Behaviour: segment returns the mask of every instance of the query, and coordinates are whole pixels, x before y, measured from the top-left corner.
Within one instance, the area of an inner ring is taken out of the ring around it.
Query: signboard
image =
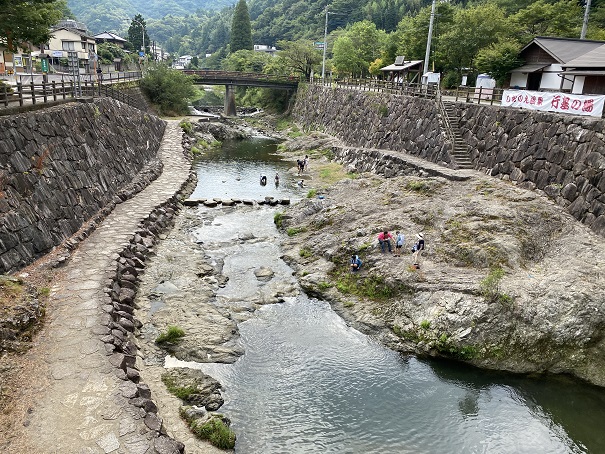
[[[42,59],[41,60],[41,70],[42,72],[47,73],[49,69],[48,62],[49,61],[45,58],[44,58]]]
[[[14,66],[23,66],[22,57],[20,56],[14,56],[13,63],[14,61]]]
[[[56,57],[60,58],[63,57],[63,51],[59,51],[56,50],[52,51],[52,57]]]
[[[579,95],[567,93],[553,92],[540,92],[524,90],[504,90],[502,97],[502,106],[518,107],[527,109],[587,116],[601,117],[605,103],[605,95],[601,96],[593,95]]]
[[[318,49],[323,49],[324,47],[324,42],[314,42],[314,47]]]

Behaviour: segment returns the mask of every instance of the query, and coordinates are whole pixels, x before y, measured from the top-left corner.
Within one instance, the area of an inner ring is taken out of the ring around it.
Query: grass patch
[[[420,327],[424,330],[428,330],[430,328],[430,324],[431,325],[429,320],[422,320],[421,324],[420,322]]]
[[[293,227],[287,229],[286,232],[288,236],[294,236],[300,233],[306,232],[306,228],[302,227],[294,228]]]
[[[376,301],[383,301],[391,298],[401,293],[409,293],[410,289],[403,285],[393,287],[387,284],[382,276],[374,275],[370,275],[366,277],[361,277],[351,274],[347,274],[340,277],[336,282],[336,287],[341,293],[361,296]]]
[[[213,445],[218,448],[226,450],[235,448],[236,435],[222,419],[218,415],[203,423],[198,423],[196,419],[188,416],[186,411],[182,406],[180,412],[180,416],[186,421],[192,431],[198,438],[209,441]]]
[[[196,155],[201,154],[201,150],[195,146],[192,146],[191,151],[192,154]]]
[[[320,180],[322,184],[327,185],[332,185],[341,180],[345,179],[348,175],[340,164],[334,162],[330,162],[319,166],[318,169],[318,175]]]
[[[303,258],[308,258],[313,256],[313,252],[308,248],[304,247],[299,250],[299,256]]]
[[[328,160],[333,161],[335,157],[335,156],[334,152],[330,149],[322,149],[317,152],[328,159]]]
[[[410,181],[406,183],[405,188],[407,190],[422,194],[427,194],[431,191],[431,187],[427,182],[423,181],[413,180],[415,181]]]
[[[190,396],[198,392],[195,386],[189,386],[183,387],[177,385],[172,377],[166,373],[161,375],[161,379],[164,384],[169,392],[175,396],[185,401],[188,401]]]
[[[185,336],[185,332],[180,328],[176,326],[169,326],[166,332],[162,333],[156,338],[155,343],[158,344],[167,343],[171,343],[175,342],[181,338]]]
[[[274,224],[279,228],[281,228],[283,224],[283,220],[284,214],[283,212],[278,212],[274,214]]]
[[[317,191],[316,189],[313,189],[309,190],[306,196],[308,198],[313,198],[317,195]]]
[[[343,303],[343,307],[348,308],[354,307],[355,303],[351,301],[346,301],[344,302]]]
[[[332,283],[325,281],[323,281],[319,283],[318,286],[319,289],[324,291],[328,289],[333,287]]]

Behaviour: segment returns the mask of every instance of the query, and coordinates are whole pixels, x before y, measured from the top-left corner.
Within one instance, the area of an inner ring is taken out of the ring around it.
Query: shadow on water
[[[603,389],[586,383],[566,375],[540,374],[522,375],[474,368],[453,361],[441,360],[424,361],[440,379],[466,390],[466,394],[459,402],[460,413],[465,417],[476,417],[479,409],[479,399],[482,392],[498,387],[509,389],[511,397],[520,401],[537,417],[551,420],[553,427],[560,426],[570,438],[576,442],[580,451],[573,450],[570,452],[579,452],[600,453],[605,452],[605,431],[602,426],[605,419],[605,393]]]

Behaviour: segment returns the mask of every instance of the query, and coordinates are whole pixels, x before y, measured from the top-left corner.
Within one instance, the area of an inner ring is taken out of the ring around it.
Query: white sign
[[[52,57],[59,57],[59,58],[63,56],[63,51],[59,51],[56,50],[52,51]]]
[[[576,95],[576,94],[553,92],[541,92],[522,90],[504,90],[502,98],[502,106],[520,107],[527,109],[579,115],[601,117],[605,103],[605,96]]]

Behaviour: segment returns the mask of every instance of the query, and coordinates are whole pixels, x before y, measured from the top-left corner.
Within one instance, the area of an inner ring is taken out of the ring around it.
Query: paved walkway
[[[139,412],[123,396],[126,382],[117,378],[98,334],[104,294],[103,290],[116,267],[116,258],[140,223],[152,210],[175,194],[189,175],[190,164],[183,155],[181,143],[181,130],[177,121],[169,121],[161,146],[161,157],[164,167],[162,175],[132,199],[118,205],[89,238],[82,242],[64,269],[61,279],[54,282],[48,307],[46,323],[34,346],[26,355],[29,364],[45,364],[32,380],[30,409],[24,416],[22,433],[14,441],[11,454],[56,453],[145,453],[153,442]]]

